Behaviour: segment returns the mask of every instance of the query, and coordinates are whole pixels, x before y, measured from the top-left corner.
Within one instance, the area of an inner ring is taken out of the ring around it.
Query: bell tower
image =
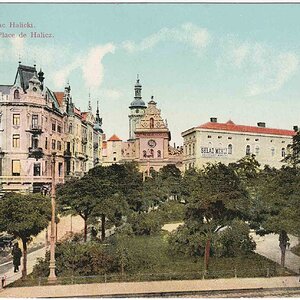
[[[129,116],[129,141],[135,140],[135,132],[136,128],[139,123],[145,112],[146,107],[145,103],[142,99],[141,93],[142,89],[142,85],[140,84],[140,80],[138,74],[136,83],[134,87],[134,99],[131,103],[129,107],[130,111]]]

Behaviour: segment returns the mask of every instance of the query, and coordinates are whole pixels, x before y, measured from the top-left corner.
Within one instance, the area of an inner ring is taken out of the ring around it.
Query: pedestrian
[[[12,253],[13,257],[14,272],[18,272],[19,271],[19,267],[21,263],[20,263],[22,255],[22,252],[20,248],[19,247],[18,243],[15,243],[13,247]]]

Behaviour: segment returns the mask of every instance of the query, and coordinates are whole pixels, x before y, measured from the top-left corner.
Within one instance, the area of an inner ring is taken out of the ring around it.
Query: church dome
[[[132,101],[129,107],[130,108],[144,108],[146,107],[145,102],[140,98],[136,98],[138,99],[134,99],[134,101]]]

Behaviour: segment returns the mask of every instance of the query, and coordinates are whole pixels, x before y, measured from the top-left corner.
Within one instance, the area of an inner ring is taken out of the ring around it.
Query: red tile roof
[[[80,116],[81,118],[81,113],[80,109],[79,109],[75,107],[74,108],[74,113]]]
[[[87,114],[87,112],[82,112],[81,115],[83,120],[85,121],[87,117],[88,112]]]
[[[292,130],[276,129],[272,128],[260,127],[253,126],[239,125],[235,124],[233,121],[229,120],[229,121],[225,123],[209,122],[206,123],[198,126],[197,128],[215,130],[231,131],[238,132],[256,133],[259,134],[279,135],[286,136],[294,136],[295,132]]]
[[[122,141],[118,136],[114,134],[112,137],[111,135],[111,138],[107,141]]]
[[[56,98],[60,107],[62,107],[64,95],[64,92],[54,92]]]

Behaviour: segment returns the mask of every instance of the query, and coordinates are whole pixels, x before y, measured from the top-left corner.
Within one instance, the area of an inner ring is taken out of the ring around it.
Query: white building
[[[259,122],[256,126],[237,125],[231,120],[225,123],[218,123],[216,118],[211,118],[209,122],[196,127],[191,128],[181,133],[184,140],[183,159],[184,170],[195,167],[200,168],[207,163],[221,162],[227,164],[234,162],[242,158],[246,155],[255,154],[256,158],[262,166],[267,165],[273,167],[280,168],[283,163],[281,162],[287,152],[287,145],[292,143],[292,138],[296,131],[280,129],[267,128],[263,122]]]

